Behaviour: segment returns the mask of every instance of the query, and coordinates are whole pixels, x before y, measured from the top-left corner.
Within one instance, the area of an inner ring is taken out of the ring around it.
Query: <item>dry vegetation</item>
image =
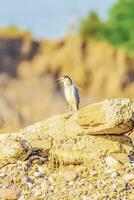
[[[10,26],[6,27],[0,28],[0,36],[1,40],[3,38],[18,38],[22,37],[29,38],[31,37],[31,32],[27,31],[27,32],[22,30],[22,29],[17,28],[19,27],[13,26]]]

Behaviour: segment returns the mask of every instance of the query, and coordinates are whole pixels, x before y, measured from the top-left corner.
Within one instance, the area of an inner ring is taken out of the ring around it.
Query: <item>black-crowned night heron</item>
[[[64,84],[64,91],[65,97],[69,105],[69,112],[72,109],[74,111],[78,110],[80,101],[80,99],[77,87],[76,86],[73,82],[69,76],[68,76],[65,75],[61,77],[56,81],[61,82]]]

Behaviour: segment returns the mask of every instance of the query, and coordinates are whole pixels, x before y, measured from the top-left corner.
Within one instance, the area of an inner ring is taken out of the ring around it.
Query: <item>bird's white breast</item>
[[[65,94],[66,99],[68,102],[72,100],[74,97],[74,93],[73,92],[74,86],[72,85],[68,86],[65,86],[64,92]]]

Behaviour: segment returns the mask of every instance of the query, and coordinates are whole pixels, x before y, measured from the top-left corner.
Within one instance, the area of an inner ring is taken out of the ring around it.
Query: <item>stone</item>
[[[45,163],[44,165],[40,166],[38,166],[38,169],[41,174],[46,175],[47,175],[49,171],[47,166],[46,165]]]
[[[114,158],[110,156],[109,156],[105,158],[105,163],[106,161],[107,166],[111,168],[111,167],[114,168],[118,169],[121,168],[122,164],[117,160]]]
[[[21,194],[21,195],[18,200],[26,200],[24,196],[24,195]]]
[[[27,176],[26,175],[21,178],[21,182],[25,184],[27,181]]]
[[[69,181],[68,186],[73,186],[74,185],[74,181]]]
[[[88,106],[81,109],[80,110],[78,114],[78,119],[77,121],[79,125],[86,129],[88,129],[89,134],[118,134],[125,133],[131,131],[132,133],[133,125],[133,119],[134,105],[132,101],[126,98],[120,98],[118,99],[108,99],[99,103],[96,103]]]
[[[134,174],[128,174],[124,175],[124,179],[127,183],[128,182],[132,180],[134,180]]]
[[[34,185],[30,182],[27,182],[28,187],[30,190],[33,186]]]
[[[90,175],[94,176],[97,175],[97,171],[93,170],[91,172],[90,170]]]
[[[66,171],[68,172],[64,172],[63,177],[64,177],[66,181],[75,181],[76,180],[78,176],[76,172],[72,171]]]
[[[113,184],[112,187],[113,190],[116,190],[117,189],[117,185],[115,184]]]
[[[118,176],[118,173],[117,172],[113,172],[111,175],[111,178],[114,178]]]
[[[16,200],[20,197],[20,193],[19,190],[10,188],[0,188],[0,198],[10,200]]]
[[[107,170],[106,168],[104,172],[107,174],[108,173],[109,174],[113,174],[111,173],[116,172],[116,170],[112,168],[108,168]]]
[[[37,197],[39,196],[43,193],[42,192],[39,188],[37,189],[36,189],[34,194],[36,198]]]
[[[46,181],[45,181],[41,183],[41,191],[45,193],[46,193],[49,188],[49,187]]]
[[[34,176],[36,177],[40,177],[41,175],[41,173],[36,171],[35,173],[34,171]]]
[[[3,172],[0,172],[0,178],[2,178],[6,176],[7,175]]]

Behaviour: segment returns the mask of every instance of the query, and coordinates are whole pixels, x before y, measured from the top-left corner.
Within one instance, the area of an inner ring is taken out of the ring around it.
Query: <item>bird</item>
[[[77,87],[69,76],[65,75],[61,76],[58,80],[57,78],[56,82],[60,82],[64,84],[64,92],[65,98],[67,102],[69,105],[69,111],[77,111],[79,108],[80,99],[78,89]]]

